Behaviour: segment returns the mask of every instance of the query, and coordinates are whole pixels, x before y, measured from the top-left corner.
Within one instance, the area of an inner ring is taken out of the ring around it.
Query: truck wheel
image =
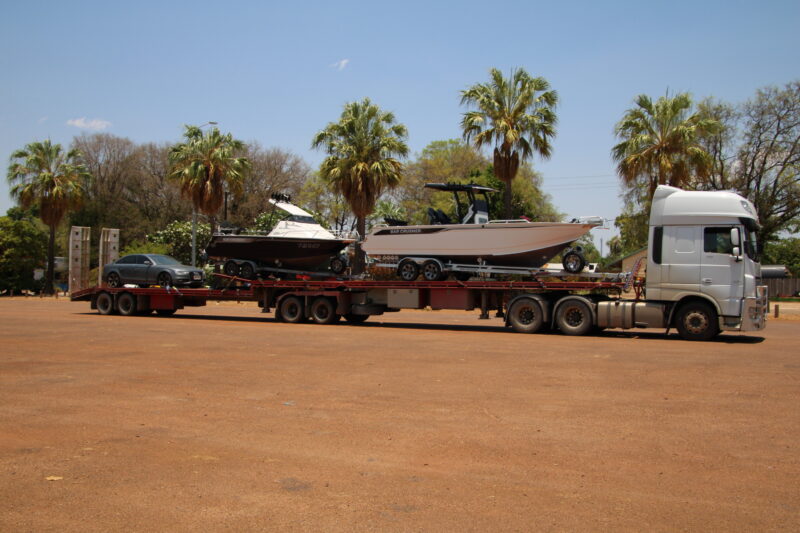
[[[368,319],[370,315],[364,314],[347,313],[343,316],[347,322],[353,324],[363,323]]]
[[[539,330],[543,322],[543,313],[540,304],[534,300],[529,298],[523,298],[514,302],[508,312],[508,319],[513,330],[522,333],[534,333]]]
[[[345,271],[347,267],[347,262],[345,257],[340,255],[341,256],[335,256],[331,258],[329,264],[329,268],[334,274],[339,275]]]
[[[108,315],[113,313],[114,309],[112,296],[106,292],[100,292],[97,297],[96,302],[96,307],[100,315]]]
[[[443,279],[442,266],[438,261],[434,260],[429,260],[424,262],[422,269],[423,278],[427,281],[438,281]]]
[[[109,287],[114,288],[122,287],[122,283],[119,274],[115,272],[112,272],[108,274],[106,282]]]
[[[584,335],[591,331],[593,324],[592,315],[588,305],[582,301],[574,299],[570,299],[559,306],[556,312],[556,323],[559,329],[566,335]]]
[[[318,324],[331,324],[336,322],[340,319],[340,315],[336,314],[336,307],[331,298],[322,296],[315,299],[312,303],[310,309],[310,314],[313,321]]]
[[[568,272],[574,274],[580,273],[586,265],[586,261],[581,252],[574,249],[565,254],[562,261],[563,268]]]
[[[239,272],[239,266],[234,260],[229,260],[225,262],[223,268],[223,272],[225,275],[233,277],[238,276]]]
[[[240,277],[250,280],[254,280],[256,275],[255,270],[252,264],[248,262],[244,262],[241,266],[239,272]]]
[[[718,316],[714,309],[707,303],[698,301],[694,301],[685,304],[678,310],[676,318],[676,326],[681,337],[686,340],[709,340],[716,336],[719,332]]]
[[[136,314],[136,298],[130,293],[126,292],[119,295],[117,299],[117,307],[121,315],[126,316],[131,316]]]
[[[400,262],[397,270],[397,274],[402,280],[407,281],[412,281],[416,280],[419,275],[419,265],[414,261],[410,259],[405,259]]]
[[[295,296],[288,296],[282,300],[280,306],[280,314],[283,320],[284,321],[290,323],[298,323],[304,321],[305,317],[304,312],[304,306],[302,300]]]

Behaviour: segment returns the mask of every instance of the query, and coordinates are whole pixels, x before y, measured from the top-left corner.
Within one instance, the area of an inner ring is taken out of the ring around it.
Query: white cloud
[[[350,61],[351,60],[346,58],[338,61],[330,65],[331,67],[336,69],[340,71],[344,70],[346,68]]]
[[[68,125],[83,129],[88,129],[96,131],[104,130],[111,125],[111,122],[101,119],[87,119],[84,117],[75,119],[71,119],[67,121],[67,125]]]

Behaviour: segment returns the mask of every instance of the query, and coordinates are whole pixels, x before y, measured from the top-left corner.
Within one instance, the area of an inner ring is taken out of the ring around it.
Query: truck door
[[[732,226],[703,227],[704,243],[700,274],[701,292],[714,299],[718,304],[723,315],[738,316],[741,311],[740,307],[743,296],[744,266],[743,261],[733,255],[733,246],[731,242],[731,232]]]

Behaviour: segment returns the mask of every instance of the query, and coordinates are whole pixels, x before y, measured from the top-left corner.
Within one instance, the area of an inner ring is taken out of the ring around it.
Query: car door
[[[153,272],[155,268],[153,261],[150,257],[143,255],[139,255],[137,258],[137,264],[139,280],[137,283],[144,284],[155,284],[155,275]]]
[[[121,258],[115,264],[123,284],[130,283],[135,283],[134,279],[135,277],[135,268],[136,256],[132,255]]]
[[[742,260],[733,255],[733,246],[730,238],[732,226],[703,227],[704,246],[701,260],[700,285],[702,293],[706,294],[717,302],[723,315],[737,316],[740,312],[740,307],[743,295],[744,265]]]

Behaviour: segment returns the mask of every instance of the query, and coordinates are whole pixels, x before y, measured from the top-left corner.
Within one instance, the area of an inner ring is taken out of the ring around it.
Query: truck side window
[[[704,252],[727,254],[732,254],[733,248],[730,238],[731,227],[710,227],[704,229]]]
[[[653,261],[657,264],[661,264],[662,260],[663,238],[663,227],[654,227],[653,242]]]

